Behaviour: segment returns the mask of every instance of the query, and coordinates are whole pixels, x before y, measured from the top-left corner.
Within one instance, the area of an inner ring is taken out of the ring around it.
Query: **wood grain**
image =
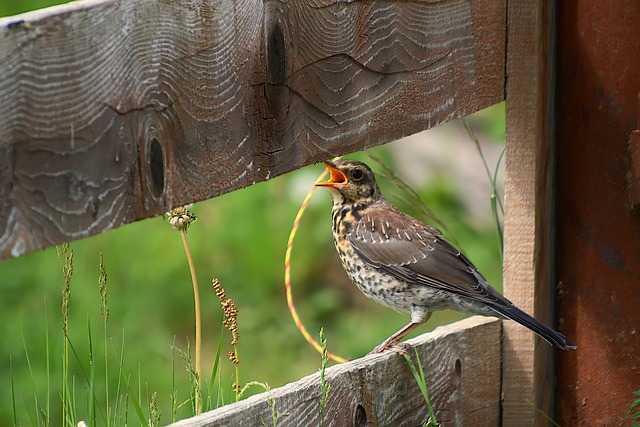
[[[640,49],[637,27],[627,23],[640,23],[640,1],[599,2],[579,0],[571,2],[558,2],[558,89],[557,144],[557,243],[556,252],[558,281],[563,286],[558,305],[558,322],[579,347],[576,352],[560,353],[556,365],[558,396],[556,421],[563,426],[632,426],[636,421],[628,410],[640,384],[640,212],[629,208],[628,180],[631,168],[640,166],[629,150],[634,138],[640,143],[639,127]]]
[[[212,197],[268,179],[322,159],[378,145],[494,104],[504,98],[505,2],[493,0],[409,1],[315,1],[288,2],[248,0],[97,0],[80,2],[0,20],[0,212],[0,257],[19,256],[33,250],[103,232],[130,222],[159,214],[173,207]]]
[[[553,1],[509,1],[508,24],[506,110],[504,281],[504,294],[519,307],[550,326],[554,325],[555,282],[553,261],[554,239],[554,134],[553,90],[554,56],[552,37],[554,33]],[[512,322],[505,322],[503,346],[502,386],[503,405],[502,426],[548,425],[548,421],[536,408],[553,418],[555,383],[553,365],[553,348],[529,331]]]
[[[278,426],[351,426],[370,425],[415,426],[424,424],[428,415],[425,402],[404,358],[392,351],[327,368],[326,379],[331,387],[324,420],[321,425],[319,404],[321,395],[319,374],[311,375],[293,383],[198,416],[172,424],[173,427],[253,426],[272,425],[270,398],[277,413],[289,414],[278,421]],[[444,426],[497,426],[500,422],[500,357],[501,321],[494,318],[474,317],[435,330],[409,341],[418,350],[427,380],[428,391],[437,420]]]

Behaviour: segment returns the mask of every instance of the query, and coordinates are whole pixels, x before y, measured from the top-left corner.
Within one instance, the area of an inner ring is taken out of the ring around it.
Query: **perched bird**
[[[491,287],[470,261],[459,251],[443,239],[441,232],[396,209],[382,195],[371,170],[365,163],[349,160],[341,160],[334,163],[324,162],[331,175],[329,180],[315,184],[329,190],[333,198],[332,218],[333,240],[343,266],[350,278],[365,295],[380,303],[411,314],[411,322],[390,337],[374,349],[373,353],[379,353],[395,345],[412,330],[429,319],[434,310],[449,309],[471,314],[511,319],[528,328],[553,345],[562,349],[576,348],[575,344],[559,333],[525,313]]]

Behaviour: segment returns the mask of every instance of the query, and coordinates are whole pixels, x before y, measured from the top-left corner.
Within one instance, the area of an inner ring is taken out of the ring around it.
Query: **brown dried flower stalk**
[[[236,394],[236,402],[239,398],[240,387],[239,382],[239,371],[238,367],[239,361],[237,347],[239,341],[238,324],[237,320],[238,310],[236,303],[231,298],[227,298],[225,291],[217,278],[212,278],[212,285],[219,299],[224,315],[223,321],[222,321],[224,328],[230,331],[232,336],[232,339],[230,343],[233,347],[233,350],[228,352],[229,359],[236,367],[236,379],[233,385],[234,390]]]

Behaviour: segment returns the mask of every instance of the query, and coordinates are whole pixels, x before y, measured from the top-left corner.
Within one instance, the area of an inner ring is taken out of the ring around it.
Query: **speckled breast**
[[[411,298],[413,293],[407,284],[387,274],[383,273],[373,266],[367,263],[357,255],[347,238],[355,222],[361,218],[360,212],[366,207],[357,205],[349,206],[344,205],[334,208],[332,213],[333,219],[333,240],[341,262],[348,276],[365,295],[380,303],[398,310],[411,311]]]

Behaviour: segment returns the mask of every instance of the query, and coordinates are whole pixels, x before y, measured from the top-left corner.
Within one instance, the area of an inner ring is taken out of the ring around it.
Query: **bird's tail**
[[[512,305],[508,307],[494,306],[491,308],[501,315],[515,321],[531,330],[548,342],[553,345],[564,350],[577,348],[575,344],[560,333],[552,329],[529,315],[523,311]]]

